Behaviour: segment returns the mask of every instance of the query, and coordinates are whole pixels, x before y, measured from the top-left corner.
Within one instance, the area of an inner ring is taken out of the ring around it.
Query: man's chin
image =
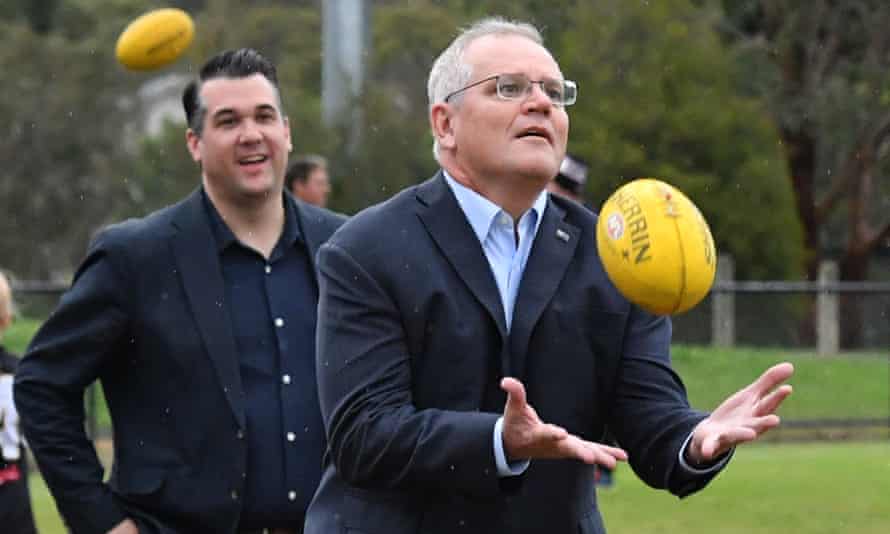
[[[516,167],[516,173],[537,184],[543,189],[549,181],[553,179],[558,172],[558,167],[554,165],[552,161],[545,161],[537,159],[526,162],[520,162]]]

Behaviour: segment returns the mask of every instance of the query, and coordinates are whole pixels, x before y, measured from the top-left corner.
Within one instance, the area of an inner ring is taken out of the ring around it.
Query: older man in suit
[[[325,442],[316,393],[314,367],[317,290],[313,258],[319,245],[342,223],[343,217],[296,201],[282,187],[291,141],[289,123],[282,110],[275,67],[254,49],[226,51],[210,59],[184,94],[188,150],[201,169],[202,187],[181,202],[146,217],[110,227],[95,239],[69,290],[31,344],[16,376],[15,395],[26,435],[64,519],[75,533],[168,533],[301,532],[305,510],[319,479]],[[98,378],[107,400],[114,433],[114,462],[109,483],[103,483],[102,468],[84,430],[83,393]]]
[[[430,117],[441,173],[360,214],[344,225],[319,251],[320,291],[317,366],[320,400],[330,444],[322,481],[307,515],[307,534],[512,533],[588,534],[605,532],[596,504],[594,464],[612,465],[628,458],[635,472],[649,484],[684,497],[703,487],[725,465],[732,447],[779,424],[774,410],[789,393],[790,364],[778,365],[709,414],[692,410],[669,360],[670,319],[651,315],[626,301],[607,279],[595,247],[596,216],[579,204],[546,194],[545,186],[556,174],[564,154],[568,130],[566,107],[574,102],[577,89],[563,75],[533,26],[488,18],[465,30],[436,61],[429,78]],[[608,425],[622,448],[596,443]]]

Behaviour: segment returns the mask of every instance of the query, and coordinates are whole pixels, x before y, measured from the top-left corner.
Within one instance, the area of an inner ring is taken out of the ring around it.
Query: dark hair
[[[558,185],[576,195],[582,195],[584,191],[587,180],[588,166],[586,162],[578,156],[566,154],[560,166],[559,171],[554,180]]]
[[[183,92],[182,101],[188,125],[199,137],[202,132],[206,108],[200,98],[200,89],[204,82],[217,78],[244,78],[257,74],[261,74],[272,84],[279,96],[280,106],[280,90],[278,85],[277,72],[274,64],[257,51],[251,48],[240,48],[242,49],[224,51],[210,58],[201,68],[198,79],[190,82]]]
[[[327,166],[327,162],[324,157],[310,154],[298,157],[293,162],[288,169],[285,175],[285,186],[287,190],[292,191],[295,180],[305,184],[308,180],[310,174],[317,168],[323,168]]]

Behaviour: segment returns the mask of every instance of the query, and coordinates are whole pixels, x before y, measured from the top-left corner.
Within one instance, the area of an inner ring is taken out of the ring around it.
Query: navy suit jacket
[[[542,419],[589,440],[600,440],[607,425],[629,453],[631,466],[646,483],[684,496],[704,486],[714,475],[693,475],[679,467],[678,454],[685,439],[704,415],[689,408],[684,389],[669,360],[670,324],[667,318],[653,316],[628,303],[608,280],[595,248],[596,216],[579,204],[550,195],[520,286],[511,328],[507,332],[500,296],[481,246],[441,174],[351,218],[319,251],[320,290],[317,359],[320,402],[330,443],[321,484],[307,514],[306,534],[512,533],[587,534],[604,532],[596,502],[593,467],[574,461],[534,461],[521,477],[499,479],[493,453],[493,428],[506,399],[498,384],[502,376],[518,377],[526,385],[529,401]]]
[[[36,335],[17,371],[15,397],[26,437],[63,516],[75,533],[103,533],[127,516],[134,517],[148,532],[234,532],[238,522],[247,458],[243,390],[217,249],[199,189],[181,202],[141,219],[112,226],[98,235],[58,307]],[[84,431],[83,390],[97,379],[101,382],[113,424],[114,462],[109,482],[103,484],[103,470]],[[296,202],[298,220],[311,257],[345,218],[297,201],[285,193],[286,202]]]

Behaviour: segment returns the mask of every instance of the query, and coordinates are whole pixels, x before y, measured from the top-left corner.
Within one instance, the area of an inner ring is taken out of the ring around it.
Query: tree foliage
[[[35,278],[66,272],[82,254],[86,240],[96,227],[108,221],[109,209],[124,196],[123,179],[117,172],[125,154],[120,142],[121,132],[129,116],[120,97],[133,89],[133,82],[114,66],[112,51],[107,43],[130,14],[127,10],[103,12],[102,16],[106,23],[73,38],[62,28],[38,34],[25,20],[16,19],[0,22],[0,30],[4,35],[4,47],[0,48],[0,67],[6,74],[5,83],[0,86],[0,116],[5,118],[0,154],[5,163],[0,179],[0,209],[4,215],[0,220],[3,266]],[[75,5],[67,8],[81,15],[79,20],[87,21],[96,16],[87,6]]]
[[[861,280],[868,276],[868,259],[877,248],[890,245],[890,181],[881,178],[890,170],[890,34],[885,30],[890,22],[890,5],[879,0],[819,0],[807,3],[791,1],[723,0],[727,14],[726,35],[749,65],[756,66],[761,74],[752,73],[750,87],[768,104],[785,148],[784,153],[809,254],[808,275],[815,278],[819,261],[833,250],[841,250],[842,279]]]
[[[740,273],[754,277],[792,276],[799,259],[799,236],[789,184],[772,129],[754,91],[746,85],[740,58],[722,45],[714,31],[715,11],[686,0],[656,2],[519,0],[479,2],[460,0],[379,1],[374,3],[372,47],[368,53],[369,76],[362,95],[355,103],[361,142],[354,152],[345,149],[352,132],[324,127],[321,118],[321,9],[313,2],[264,2],[250,5],[232,0],[197,0],[179,3],[203,6],[194,12],[198,37],[186,57],[169,70],[193,74],[206,57],[224,48],[255,46],[277,62],[285,109],[291,122],[295,152],[318,152],[330,158],[334,182],[333,207],[350,214],[432,174],[437,167],[432,157],[425,83],[432,61],[456,34],[457,28],[481,16],[496,14],[536,22],[567,76],[580,82],[580,102],[571,109],[570,149],[592,164],[588,196],[596,207],[621,183],[636,176],[655,176],[673,183],[688,193],[707,215],[721,249],[734,254]],[[0,104],[14,134],[0,149],[19,165],[0,176],[0,187],[16,193],[3,206],[12,216],[3,228],[2,249],[28,251],[11,267],[28,276],[40,277],[52,271],[70,269],[90,233],[105,222],[146,213],[180,197],[198,184],[198,171],[185,149],[182,123],[171,124],[156,138],[141,138],[125,103],[132,102],[136,87],[152,77],[124,72],[112,60],[113,41],[128,20],[151,6],[138,0],[76,0],[61,3],[47,35],[36,34],[22,17],[4,22],[16,45],[0,52],[0,64],[26,81],[1,89],[7,96]],[[16,57],[31,50],[35,61],[22,69]]]
[[[719,250],[733,254],[740,277],[763,278],[795,276],[800,270],[800,228],[794,216],[791,192],[767,111],[756,99],[744,97],[737,88],[734,61],[720,42],[714,28],[715,13],[684,0],[668,0],[646,3],[601,0],[576,9],[571,28],[555,37],[565,74],[578,80],[581,97],[571,112],[570,150],[591,162],[590,200],[598,207],[619,184],[637,177],[656,177],[675,184],[695,201],[711,224]]]
[[[839,260],[841,280],[854,281],[868,279],[870,261],[879,248],[890,247],[890,180],[885,179],[890,169],[890,34],[886,31],[890,20],[890,5],[880,0],[816,0],[806,3],[790,0],[724,0],[726,40],[734,44],[747,64],[758,67],[766,75],[752,73],[750,88],[768,104],[785,148],[784,153],[808,252],[807,271],[809,278],[816,279],[821,259],[831,256]],[[859,346],[861,338],[860,299],[842,298],[842,314],[847,320],[842,327],[842,344],[847,347]]]

